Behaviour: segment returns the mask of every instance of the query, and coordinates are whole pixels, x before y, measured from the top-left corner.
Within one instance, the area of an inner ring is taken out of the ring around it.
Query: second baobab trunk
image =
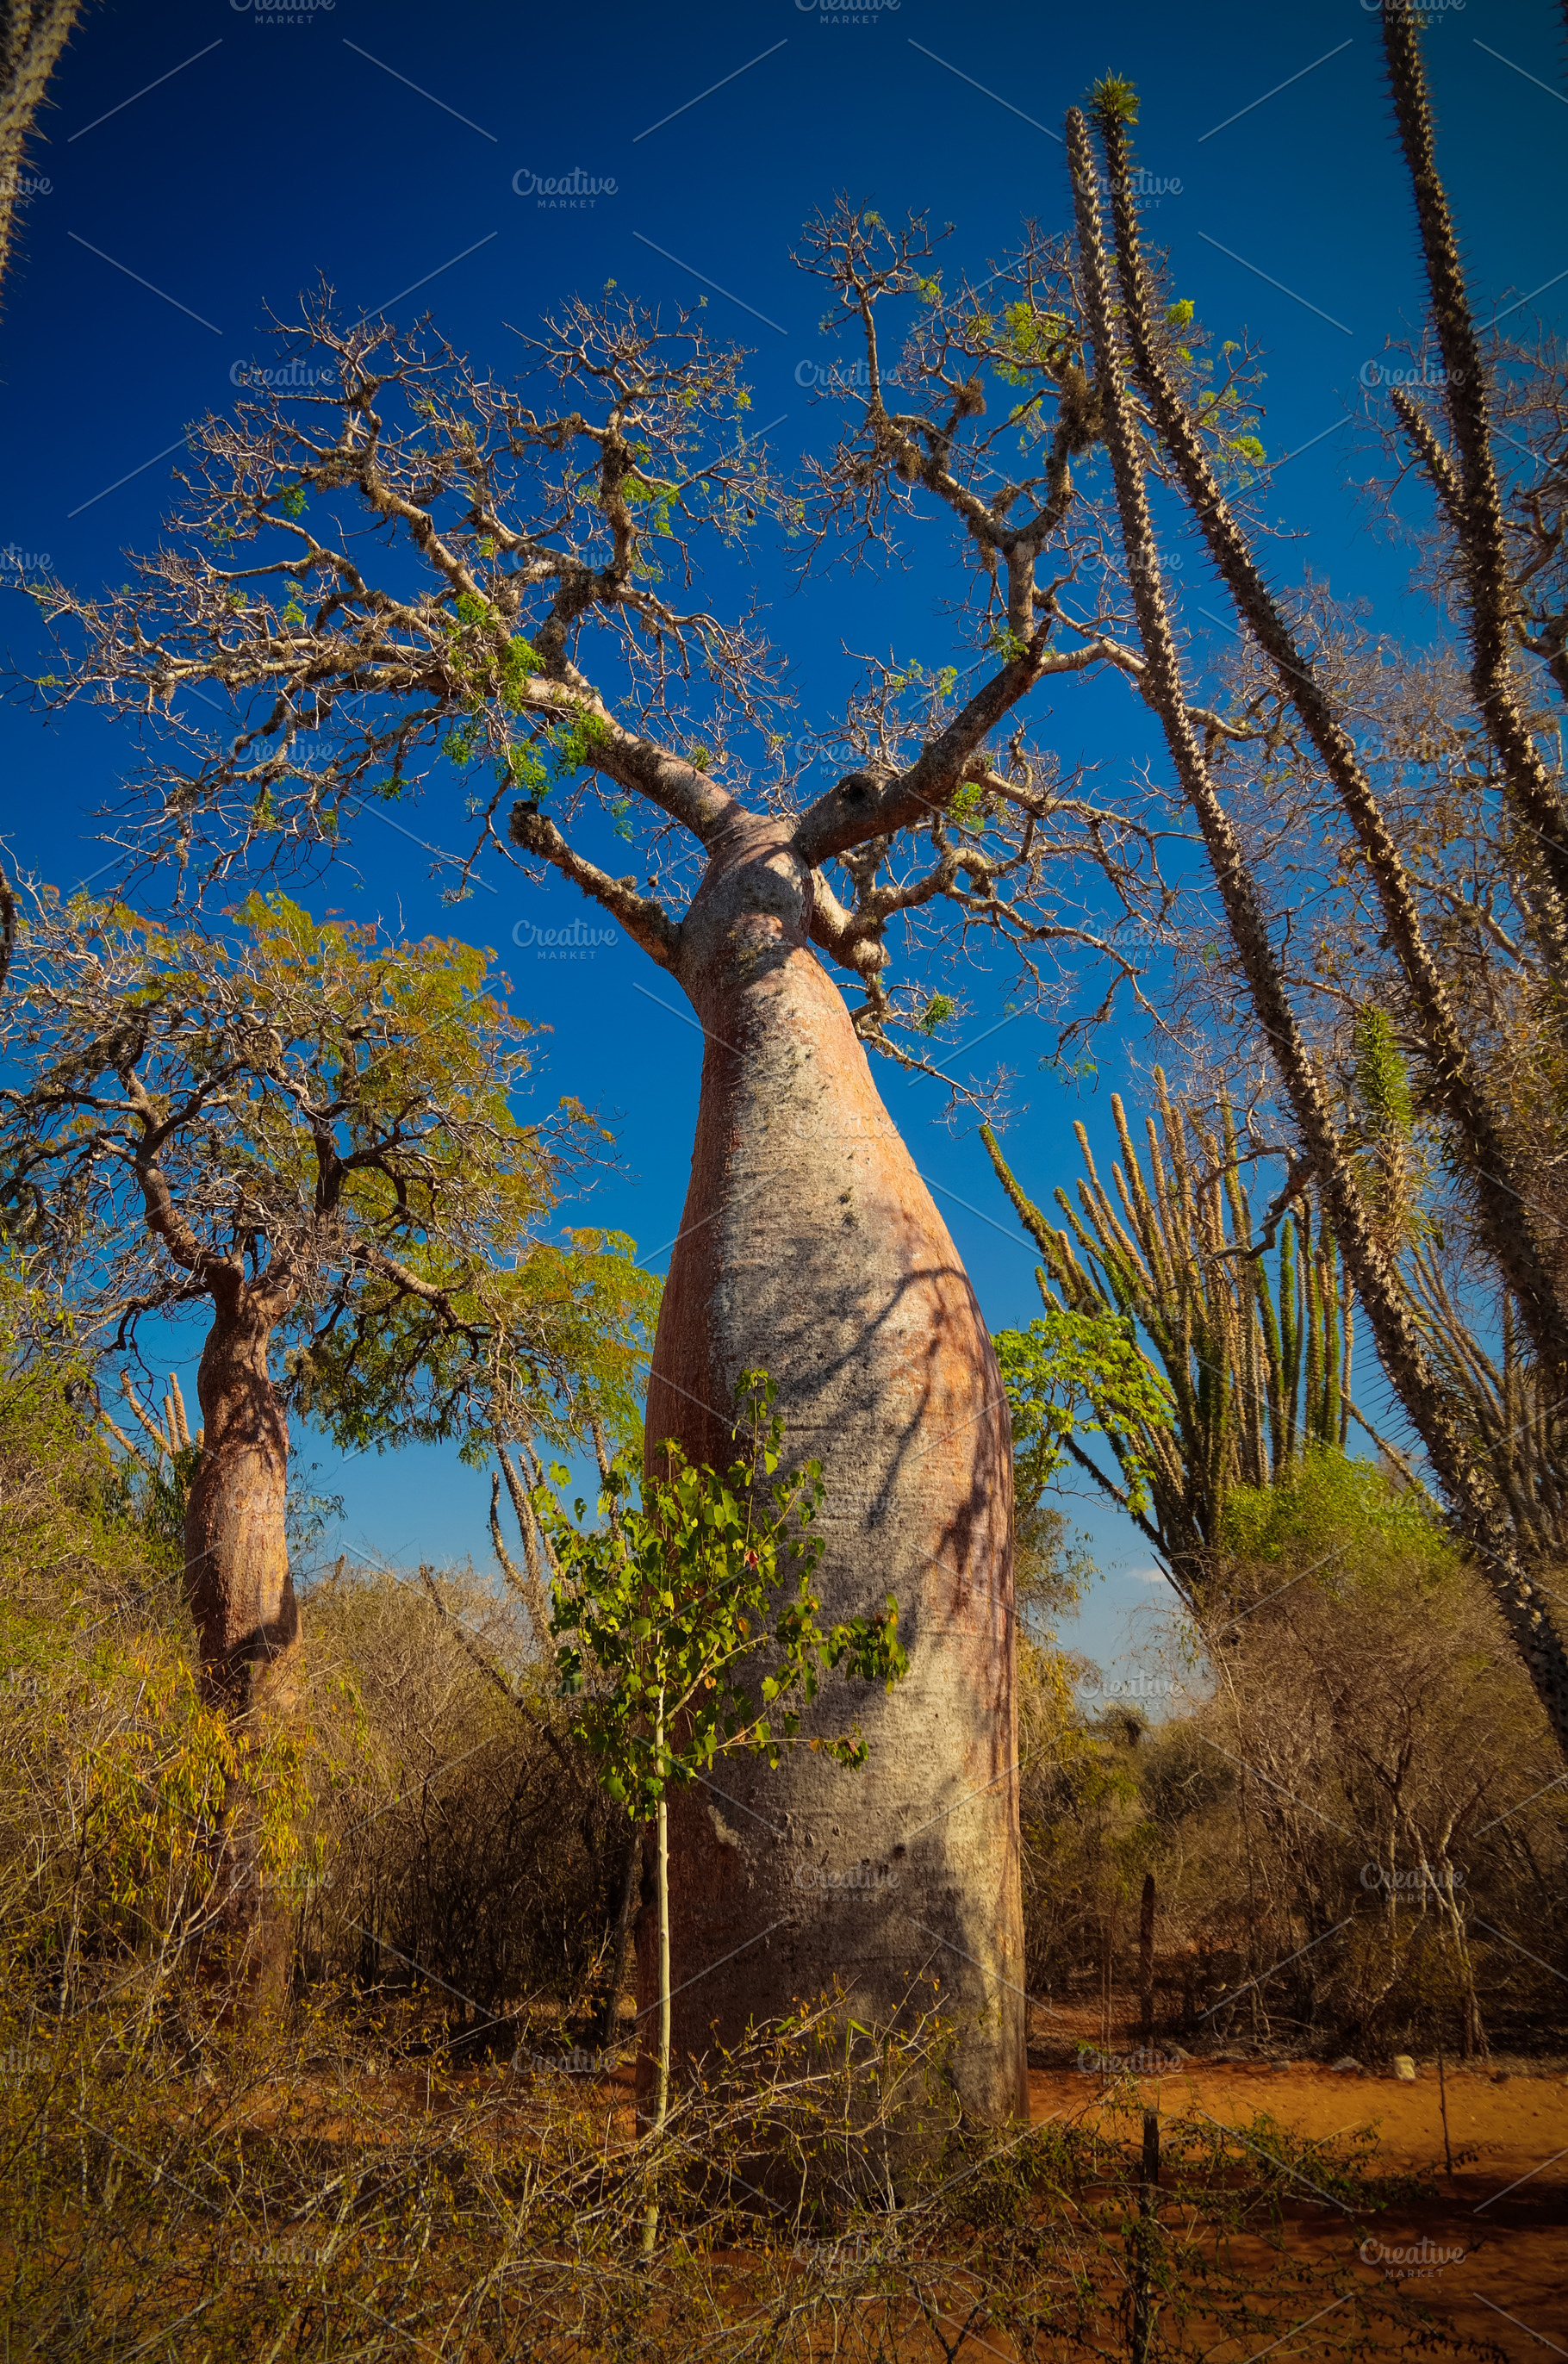
[[[215,1287],[216,1317],[203,1350],[197,1384],[206,1433],[185,1511],[185,1583],[197,1632],[204,1681],[230,1713],[241,1717],[287,1712],[295,1703],[300,1622],[289,1567],[285,1524],[288,1437],[286,1417],[268,1368],[269,1342],[282,1310],[275,1291],[238,1281]]]
[[[184,1511],[185,1589],[197,1634],[204,1689],[230,1717],[241,1764],[227,1798],[216,1846],[217,1929],[225,1968],[260,1998],[280,2002],[286,1983],[290,1916],[284,1900],[267,1891],[261,1830],[261,1801],[250,1777],[256,1756],[280,1735],[298,1703],[299,1616],[290,1572],[285,1523],[288,1439],[285,1415],[267,1364],[273,1324],[286,1306],[276,1290],[226,1276],[214,1287],[215,1318],[202,1354],[197,1383],[205,1432]]]

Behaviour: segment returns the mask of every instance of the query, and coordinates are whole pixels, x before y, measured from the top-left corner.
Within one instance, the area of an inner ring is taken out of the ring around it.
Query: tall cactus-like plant
[[[988,1127],[983,1136],[1002,1186],[1044,1260],[1036,1276],[1046,1307],[1130,1318],[1175,1399],[1173,1423],[1129,1443],[1107,1424],[1106,1436],[1121,1472],[1120,1485],[1071,1439],[1067,1449],[1111,1498],[1136,1517],[1190,1605],[1200,1607],[1225,1497],[1233,1485],[1270,1486],[1310,1446],[1344,1447],[1353,1421],[1387,1451],[1350,1395],[1354,1320],[1331,1224],[1306,1184],[1269,1215],[1262,1243],[1254,1245],[1256,1226],[1229,1106],[1223,1101],[1217,1131],[1172,1101],[1162,1072],[1154,1070],[1158,1116],[1146,1118],[1146,1154],[1140,1157],[1120,1096],[1110,1101],[1122,1156],[1105,1188],[1083,1123],[1073,1127],[1086,1171],[1078,1180],[1076,1207],[1061,1185],[1052,1193],[1065,1221],[1060,1229],[1025,1195]],[[1132,1499],[1141,1488],[1150,1500],[1149,1514],[1140,1515]]]

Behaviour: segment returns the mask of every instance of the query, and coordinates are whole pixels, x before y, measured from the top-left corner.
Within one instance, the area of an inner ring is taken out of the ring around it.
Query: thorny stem
[[[1366,856],[1387,927],[1418,1012],[1429,1074],[1439,1100],[1460,1135],[1489,1245],[1519,1306],[1541,1362],[1551,1371],[1568,1372],[1568,1323],[1550,1271],[1522,1210],[1529,1199],[1526,1181],[1457,1021],[1424,931],[1408,875],[1351,740],[1263,578],[1222,493],[1195,427],[1181,402],[1156,348],[1130,180],[1128,126],[1113,117],[1101,124],[1113,206],[1118,277],[1127,337],[1138,377],[1188,501],[1240,614],[1272,663],[1283,691],[1298,711]]]
[[[1254,877],[1218,795],[1190,722],[1160,576],[1152,526],[1112,311],[1091,143],[1084,115],[1073,108],[1066,120],[1084,286],[1104,422],[1135,608],[1148,661],[1143,691],[1162,724],[1184,794],[1198,820],[1239,959],[1325,1198],[1346,1265],[1368,1314],[1384,1363],[1430,1456],[1458,1522],[1472,1544],[1564,1754],[1568,1754],[1568,1655],[1518,1557],[1501,1504],[1485,1471],[1477,1465],[1374,1231],[1284,984]]]
[[[1493,457],[1487,383],[1451,213],[1435,157],[1435,130],[1419,48],[1419,23],[1414,11],[1402,6],[1382,11],[1385,50],[1399,139],[1409,173],[1444,376],[1443,397],[1458,455],[1459,504],[1451,513],[1456,527],[1466,600],[1471,616],[1471,687],[1503,769],[1507,792],[1538,849],[1537,920],[1560,986],[1568,982],[1568,807],[1537,750],[1515,694],[1510,660],[1514,608],[1501,495]]]

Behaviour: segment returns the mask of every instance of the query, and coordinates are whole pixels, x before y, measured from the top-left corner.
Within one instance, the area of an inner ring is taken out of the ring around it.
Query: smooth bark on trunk
[[[184,1523],[186,1589],[199,1637],[203,1678],[212,1694],[234,1715],[293,1704],[299,1633],[298,1613],[289,1569],[285,1531],[288,1440],[286,1417],[267,1367],[272,1320],[256,1310],[247,1291],[232,1310],[220,1308],[201,1355],[197,1388],[205,1425],[203,1448],[188,1497]]]
[[[289,1568],[285,1528],[288,1437],[285,1414],[268,1371],[268,1347],[276,1310],[242,1285],[224,1289],[201,1357],[197,1387],[206,1432],[183,1519],[186,1593],[197,1631],[202,1680],[208,1698],[231,1718],[240,1741],[259,1740],[267,1727],[287,1719],[297,1701],[299,1617]],[[237,1970],[261,1992],[280,1994],[286,1968],[287,1913],[268,1898],[262,1884],[255,1803],[242,1777],[231,1788],[217,1847],[220,1899],[218,1924]]]
[[[707,1036],[690,1187],[661,1314],[647,1408],[648,1460],[673,1435],[692,1460],[726,1467],[740,1374],[764,1367],[775,1384],[790,1466],[819,1457],[827,1490],[819,1582],[825,1622],[875,1610],[893,1592],[911,1670],[891,1693],[829,1678],[803,1723],[806,1735],[859,1724],[871,1747],[865,1767],[843,1769],[801,1745],[774,1772],[752,1756],[727,1760],[718,1779],[670,1793],[670,1915],[676,2062],[737,2044],[750,2023],[783,2017],[841,1981],[848,2013],[864,2026],[908,2025],[940,1980],[940,2007],[959,2022],[957,2088],[967,2116],[996,2124],[1027,2112],[1013,1608],[1011,1434],[1003,1385],[972,1288],[937,1209],[879,1099],[843,1000],[808,945],[813,876],[777,823],[745,818],[720,840],[682,931],[677,974]],[[646,1914],[638,1930],[639,2012],[644,2032],[658,2024],[657,1931]],[[654,2082],[646,2035],[638,2080],[645,2109]]]

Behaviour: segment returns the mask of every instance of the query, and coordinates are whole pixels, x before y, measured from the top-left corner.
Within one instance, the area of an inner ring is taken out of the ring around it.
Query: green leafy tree
[[[1140,1516],[1150,1507],[1151,1438],[1172,1428],[1173,1392],[1141,1354],[1130,1319],[1111,1311],[1079,1311],[1048,1302],[1047,1311],[1023,1330],[999,1332],[994,1341],[1012,1413],[1015,1451],[1015,1480],[1021,1502],[1036,1502],[1068,1455],[1074,1430],[1106,1433],[1127,1477],[1126,1507]]]
[[[288,1401],[310,1411],[343,1444],[457,1436],[472,1453],[487,1450],[495,1423],[528,1415],[571,1433],[590,1409],[628,1425],[656,1289],[616,1236],[580,1232],[564,1245],[542,1237],[564,1160],[593,1144],[599,1129],[571,1101],[546,1125],[517,1114],[531,1031],[490,988],[488,954],[451,941],[388,944],[373,926],[319,922],[284,898],[248,899],[222,934],[162,928],[121,908],[36,897],[20,939],[0,1041],[19,1079],[0,1091],[0,1214],[28,1256],[62,1276],[83,1343],[131,1351],[146,1321],[203,1306],[211,1318],[198,1377],[200,1446],[178,1427],[172,1459],[183,1485],[185,1578],[207,1689],[238,1713],[289,1699],[298,1627],[285,1536]]]
[[[825,1669],[892,1688],[908,1670],[891,1594],[884,1620],[857,1618],[824,1629],[814,1583],[823,1542],[812,1530],[825,1492],[817,1460],[778,1479],[784,1427],[766,1373],[748,1370],[740,1379],[734,1460],[724,1477],[690,1464],[673,1440],[660,1449],[666,1474],[646,1476],[634,1506],[630,1464],[615,1461],[599,1500],[606,1524],[586,1530],[582,1498],[572,1520],[548,1486],[532,1499],[559,1565],[551,1623],[562,1692],[583,1701],[575,1730],[598,1759],[608,1792],[656,1829],[661,2020],[654,2124],[667,2116],[672,2034],[668,1885],[668,1789],[697,1781],[724,1756],[748,1750],[775,1767],[800,1737],[801,1712],[816,1698]],[[847,1767],[865,1763],[868,1745],[857,1730],[833,1736],[813,1735],[805,1745]]]

